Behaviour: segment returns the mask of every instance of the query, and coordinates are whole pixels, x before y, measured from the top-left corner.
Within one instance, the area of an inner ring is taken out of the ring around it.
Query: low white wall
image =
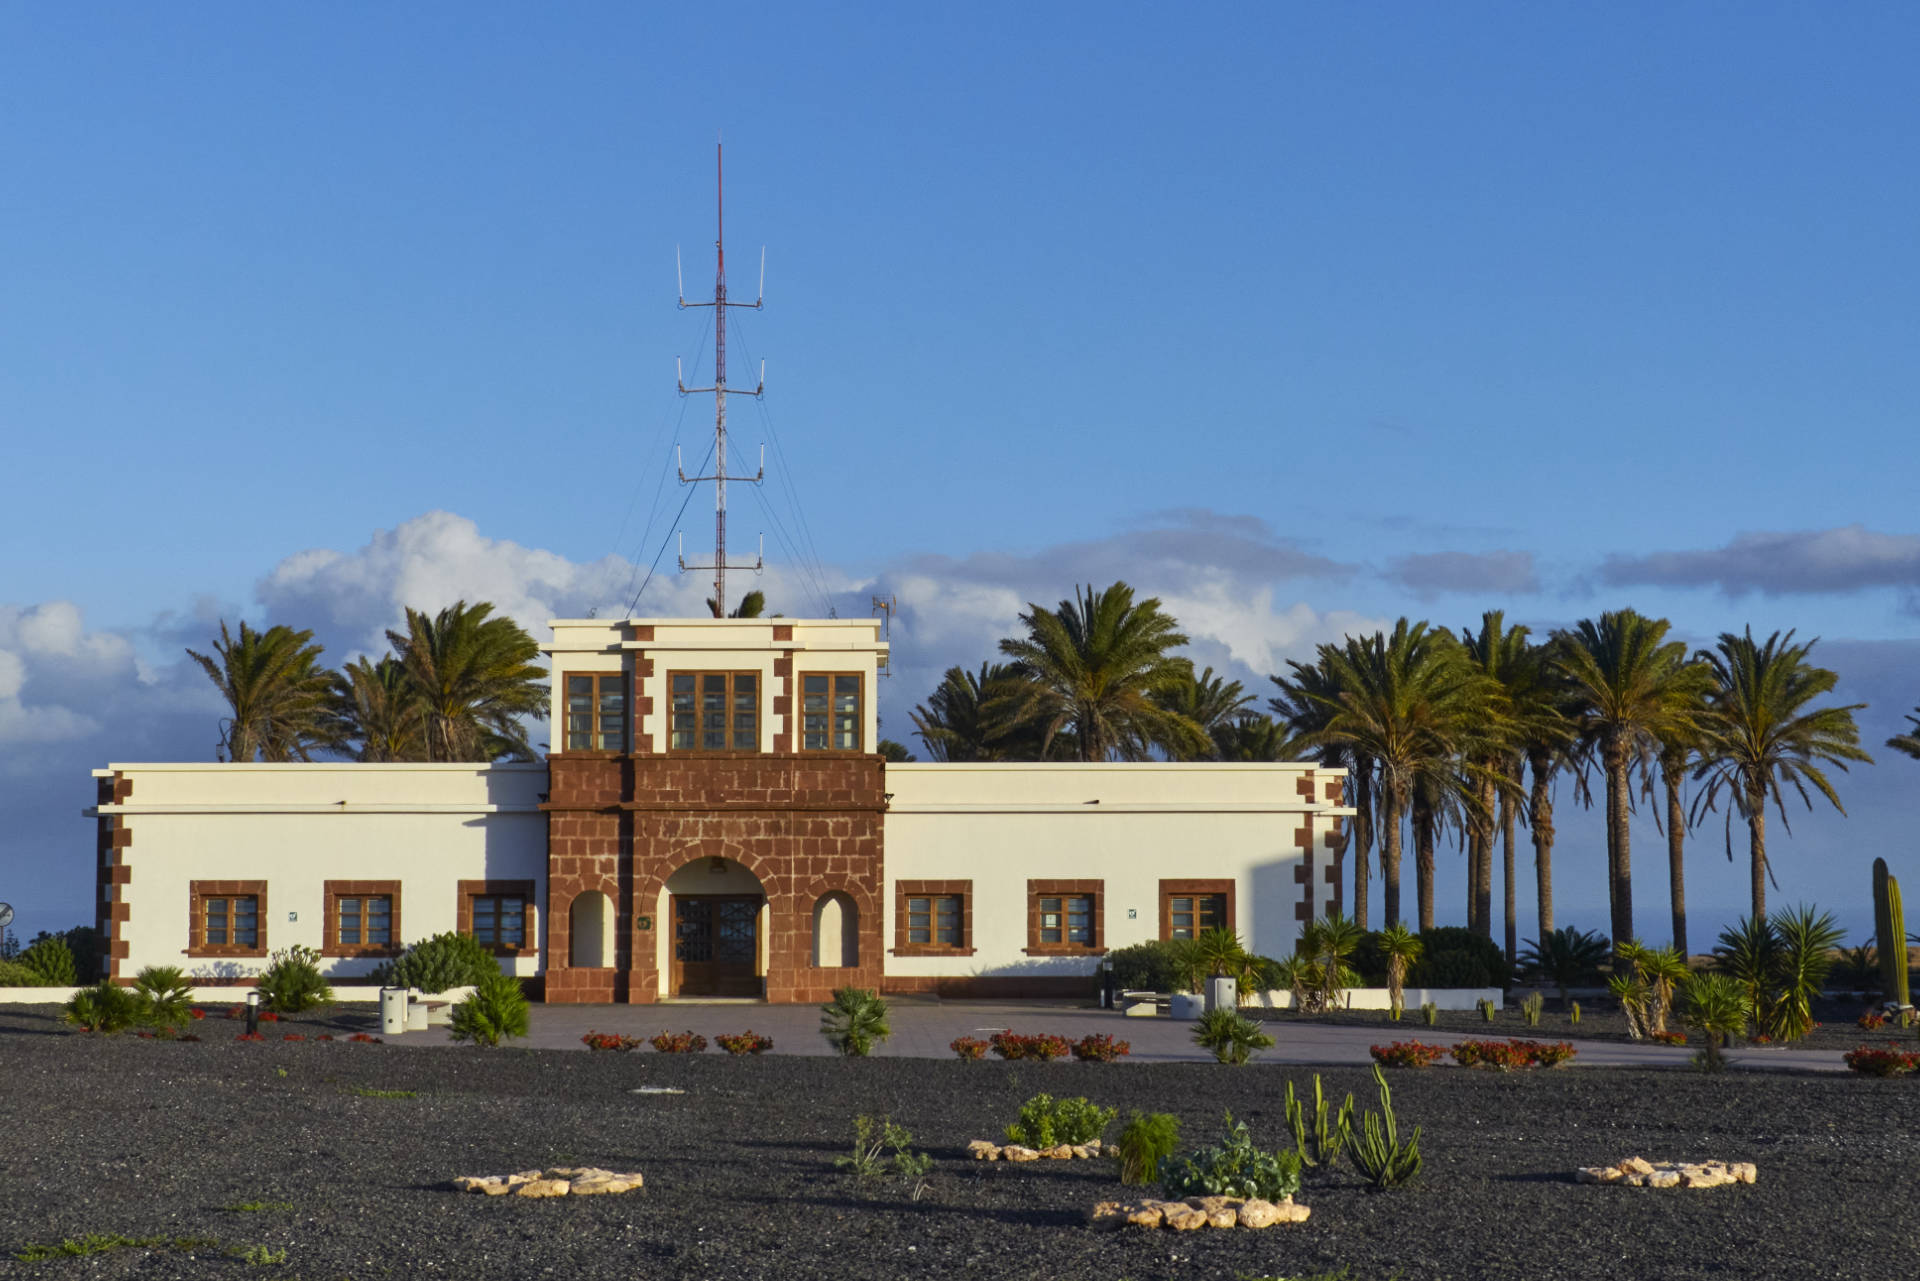
[[[1102,942],[1108,950],[1159,938],[1160,880],[1225,879],[1235,884],[1235,928],[1251,951],[1276,956],[1291,953],[1299,927],[1297,905],[1311,893],[1313,916],[1331,908],[1335,889],[1318,869],[1311,888],[1296,881],[1300,828],[1310,825],[1322,869],[1331,860],[1323,839],[1350,810],[1323,801],[1325,784],[1344,775],[1307,764],[1159,763],[1093,764],[889,765],[884,897],[886,947],[894,946],[895,885],[900,881],[969,879],[972,884],[972,956],[885,957],[888,976],[1037,977],[1089,975],[1098,967],[1098,956],[1028,957],[1027,880],[1098,880],[1103,883]],[[1298,784],[1309,771],[1315,776],[1315,798],[1301,796]]]
[[[1478,1009],[1481,1001],[1490,999],[1498,1009],[1503,1003],[1503,992],[1499,987],[1463,989],[1433,989],[1403,988],[1403,1006],[1405,1011],[1416,1015],[1422,1005],[1430,1003],[1440,1010],[1467,1011]],[[1386,1010],[1391,1008],[1389,989],[1384,988],[1355,988],[1344,990],[1341,1008],[1360,1010]],[[1292,1009],[1292,992],[1285,990],[1270,991],[1244,994],[1241,1004],[1245,1007],[1272,1009]]]
[[[544,765],[312,763],[291,765],[225,764],[118,764],[99,774],[119,773],[134,783],[129,798],[88,812],[117,817],[130,834],[127,883],[108,887],[128,909],[118,935],[129,947],[118,972],[128,978],[146,966],[178,966],[192,978],[242,979],[257,976],[269,962],[267,957],[228,958],[188,956],[192,881],[266,881],[267,899],[260,923],[267,951],[295,945],[323,946],[326,881],[401,881],[399,943],[410,943],[458,927],[458,880],[522,880],[534,883],[530,936],[544,949],[547,819],[537,808],[548,777]],[[321,969],[333,981],[363,976],[382,962],[377,958],[323,958]],[[540,972],[540,952],[504,961],[506,971],[527,978]]]
[[[85,988],[69,987],[0,988],[0,1004],[64,1004]],[[248,987],[237,986],[192,987],[190,999],[193,1004],[205,1008],[210,1014],[244,1003]],[[382,989],[377,986],[355,985],[333,985],[335,1003],[377,1002]],[[471,995],[475,989],[469,986],[426,997],[433,1002],[457,1002]]]

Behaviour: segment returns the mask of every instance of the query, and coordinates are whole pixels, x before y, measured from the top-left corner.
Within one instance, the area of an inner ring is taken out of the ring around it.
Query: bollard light
[[[246,994],[247,1020],[247,1034],[255,1034],[258,1030],[258,1020],[260,1005],[260,992],[256,989],[251,989]]]

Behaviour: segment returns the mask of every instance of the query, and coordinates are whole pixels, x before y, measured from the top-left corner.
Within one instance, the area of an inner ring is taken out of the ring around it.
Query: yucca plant
[[[1668,1015],[1672,1008],[1677,986],[1686,980],[1690,972],[1685,960],[1675,948],[1639,949],[1634,964],[1647,991],[1646,1019],[1650,1035],[1665,1034]]]
[[[1309,924],[1302,932],[1295,952],[1309,961],[1313,968],[1313,985],[1307,996],[1312,1007],[1317,1012],[1337,1008],[1341,994],[1354,974],[1347,963],[1366,938],[1366,931],[1342,913],[1336,912]]]
[[[891,1034],[887,1002],[871,989],[842,988],[834,991],[832,1001],[822,1007],[821,1032],[837,1052],[850,1057],[868,1057],[876,1043],[884,1042]]]
[[[1804,905],[1774,914],[1771,924],[1780,944],[1775,977],[1775,995],[1767,1031],[1777,1039],[1790,1042],[1806,1037],[1813,1027],[1812,1003],[1822,989],[1831,964],[1831,952],[1843,936],[1831,913],[1817,912],[1811,905]]]
[[[1780,941],[1771,922],[1765,918],[1748,916],[1736,925],[1721,932],[1714,950],[1715,968],[1738,983],[1746,997],[1749,1018],[1757,1028],[1771,1024],[1771,997],[1780,950]]]
[[[135,976],[133,992],[140,1005],[140,1021],[151,1027],[176,1029],[186,1025],[191,1019],[191,986],[183,971],[176,967],[148,966]]]
[[[1419,937],[1398,921],[1378,933],[1376,941],[1379,951],[1386,964],[1390,1006],[1394,1020],[1398,1021],[1403,1010],[1405,980],[1410,967],[1420,961],[1424,952],[1423,944]]]

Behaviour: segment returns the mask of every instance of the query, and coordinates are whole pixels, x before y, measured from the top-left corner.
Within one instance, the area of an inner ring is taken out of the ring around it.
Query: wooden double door
[[[762,896],[673,896],[674,927],[671,990],[677,996],[760,997],[765,989],[758,968],[758,927]]]

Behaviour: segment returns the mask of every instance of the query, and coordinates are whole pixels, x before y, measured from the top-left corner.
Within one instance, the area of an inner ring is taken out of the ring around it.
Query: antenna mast
[[[752,477],[728,475],[727,466],[726,406],[728,391],[726,367],[726,314],[728,307],[746,307],[757,310],[763,307],[764,255],[761,296],[751,303],[729,301],[727,297],[724,256],[723,154],[719,143],[716,149],[717,232],[716,242],[717,268],[713,302],[687,302],[682,295],[677,303],[680,308],[711,306],[715,311],[715,384],[707,388],[687,388],[677,371],[677,386],[681,395],[710,392],[715,395],[715,472],[709,476],[686,477],[683,466],[677,468],[681,484],[712,480],[715,485],[715,553],[712,565],[689,565],[681,553],[679,563],[681,571],[713,570],[716,617],[727,617],[726,575],[729,569],[761,571],[764,564],[763,553],[751,564],[728,565],[726,547],[726,485],[730,479],[758,485],[764,477],[764,446],[759,471]],[[764,392],[764,361],[759,384],[752,390],[738,393],[759,398]]]

